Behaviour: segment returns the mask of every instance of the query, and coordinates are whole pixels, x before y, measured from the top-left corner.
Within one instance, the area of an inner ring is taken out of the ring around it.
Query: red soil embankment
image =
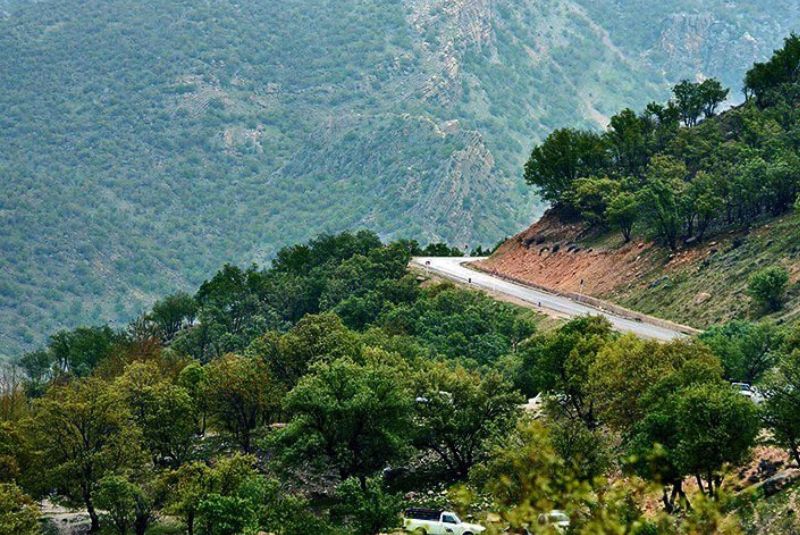
[[[584,248],[578,242],[592,233],[592,229],[586,225],[565,223],[549,211],[543,218],[526,230],[505,242],[492,257],[480,263],[483,268],[496,271],[500,274],[539,286],[562,291],[586,293],[592,295],[601,295],[610,291],[619,285],[637,278],[652,268],[643,256],[653,245],[649,243],[633,242],[614,249],[602,249]]]

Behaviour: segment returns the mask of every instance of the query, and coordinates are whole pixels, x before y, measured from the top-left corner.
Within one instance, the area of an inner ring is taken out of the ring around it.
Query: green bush
[[[384,487],[380,478],[373,478],[366,481],[364,485],[360,484],[357,478],[350,478],[338,486],[336,494],[341,504],[335,509],[335,513],[350,525],[354,533],[361,535],[369,535],[375,533],[384,532],[388,529],[399,527],[400,523],[400,512],[403,506],[403,499],[400,495],[388,493]]]
[[[38,509],[32,499],[13,483],[0,485],[0,533],[20,535],[36,535],[40,533],[38,522],[39,516]]]
[[[257,524],[256,514],[250,502],[237,496],[222,496],[218,494],[212,494],[200,503],[198,510],[198,521],[200,533],[211,535],[236,535],[248,531],[255,531]]]
[[[789,279],[788,273],[784,268],[776,266],[771,266],[760,271],[752,275],[749,281],[748,289],[748,293],[756,304],[763,310],[767,312],[774,312],[782,308]]]

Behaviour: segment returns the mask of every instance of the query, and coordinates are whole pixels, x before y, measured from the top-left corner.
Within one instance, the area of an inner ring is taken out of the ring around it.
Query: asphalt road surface
[[[465,267],[462,263],[484,259],[480,258],[417,257],[412,260],[412,264],[431,273],[450,280],[511,297],[530,304],[532,308],[569,317],[589,315],[598,315],[607,318],[618,331],[629,332],[641,337],[666,341],[685,337],[685,333],[665,327],[631,319],[575,301],[569,298],[513,282]]]

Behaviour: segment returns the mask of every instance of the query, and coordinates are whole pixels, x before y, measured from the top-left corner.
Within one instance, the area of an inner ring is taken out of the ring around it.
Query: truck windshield
[[[453,514],[444,514],[442,517],[442,521],[443,523],[452,524],[459,524],[460,522],[458,518]]]

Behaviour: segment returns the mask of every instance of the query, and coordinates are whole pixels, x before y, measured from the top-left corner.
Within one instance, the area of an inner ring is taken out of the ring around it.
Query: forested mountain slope
[[[763,59],[800,20],[800,8],[794,2],[665,1],[656,6],[642,0],[517,2],[509,0],[296,0],[255,2],[0,0],[0,227],[0,354],[14,354],[41,341],[45,333],[111,316],[127,320],[160,294],[195,286],[225,262],[265,262],[280,246],[326,231],[366,226],[386,236],[444,239],[458,245],[494,242],[529,220],[536,205],[517,176],[531,145],[559,125],[598,127],[621,106],[638,106],[665,95],[667,86],[683,77],[716,76],[732,84],[754,60]]]

